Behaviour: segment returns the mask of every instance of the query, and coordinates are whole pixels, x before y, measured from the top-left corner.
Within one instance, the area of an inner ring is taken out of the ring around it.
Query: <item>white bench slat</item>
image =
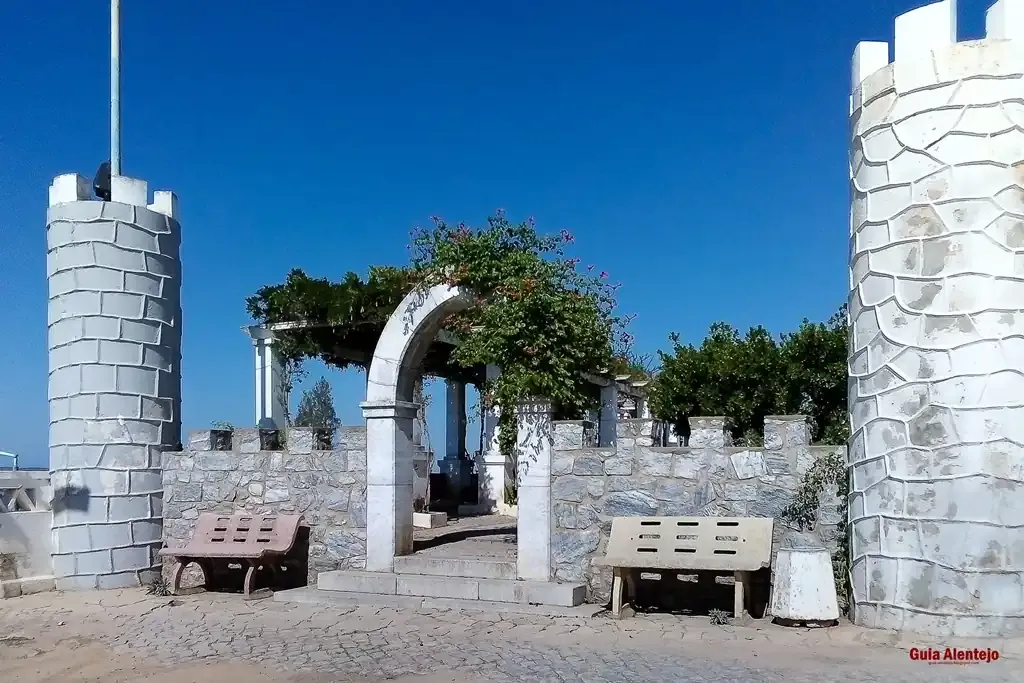
[[[630,568],[726,571],[755,571],[770,566],[774,520],[769,518],[722,517],[615,517],[612,521],[611,533],[605,557],[593,559],[593,565]]]

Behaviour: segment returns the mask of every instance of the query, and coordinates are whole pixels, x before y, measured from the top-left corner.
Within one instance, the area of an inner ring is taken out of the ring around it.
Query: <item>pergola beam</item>
[[[590,373],[583,373],[583,378],[589,382],[599,387],[604,387],[614,384],[621,394],[634,398],[643,398],[646,394],[640,389],[647,384],[647,380],[637,381],[630,381],[628,376],[603,376]],[[273,323],[265,327],[272,332],[308,329],[329,328],[335,326],[329,323],[314,323],[309,321],[299,320]],[[352,349],[339,348],[334,351],[353,362],[367,365],[372,359],[372,354]],[[440,329],[435,337],[434,341],[453,346],[459,345],[458,335],[447,329]]]

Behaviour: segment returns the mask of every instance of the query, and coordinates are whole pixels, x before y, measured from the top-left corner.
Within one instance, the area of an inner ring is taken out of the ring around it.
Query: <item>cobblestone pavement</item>
[[[590,683],[782,681],[821,683],[875,681],[993,681],[1020,680],[1024,665],[1024,641],[934,641],[858,629],[848,625],[826,630],[788,629],[757,621],[741,626],[711,626],[706,618],[642,615],[618,622],[601,616],[589,619],[434,610],[303,605],[263,601],[245,604],[238,596],[203,594],[173,598],[154,598],[137,590],[82,594],[43,594],[0,601],[0,643],[42,638],[86,640],[111,649],[115,656],[169,665],[196,662],[241,662],[280,672],[271,679],[319,683],[330,681],[380,681],[433,672],[453,672],[465,681],[499,683],[552,681]],[[933,665],[910,661],[909,647],[973,647],[979,645],[1001,651],[999,662],[969,666]],[[35,683],[22,673],[18,683]]]

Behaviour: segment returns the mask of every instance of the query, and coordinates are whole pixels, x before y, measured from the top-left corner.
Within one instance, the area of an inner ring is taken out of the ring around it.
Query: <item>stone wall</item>
[[[551,488],[553,524],[552,569],[557,580],[589,582],[588,600],[600,603],[609,599],[611,582],[610,570],[590,565],[592,557],[604,555],[613,516],[750,516],[775,518],[775,552],[790,530],[780,518],[813,461],[846,446],[809,446],[810,434],[805,416],[766,417],[763,448],[733,447],[723,418],[692,418],[688,447],[661,448],[652,446],[664,430],[655,420],[626,420],[618,422],[615,446],[598,448],[584,446],[580,424],[555,422]],[[835,549],[836,526],[843,510],[834,496],[824,498],[811,539],[802,533],[798,537]]]
[[[330,450],[317,450],[317,429],[295,428],[269,433],[281,435],[281,450],[264,450],[260,446],[274,446],[273,439],[255,429],[236,430],[232,433],[213,430],[192,433],[186,448],[181,452],[164,454],[164,543],[169,548],[186,544],[192,534],[197,516],[202,512],[302,513],[310,530],[309,577],[312,582],[320,571],[363,568],[365,563],[366,493],[366,429],[361,427],[342,427],[334,436],[334,447]],[[198,580],[199,573],[192,571],[190,581]],[[171,561],[165,561],[165,576]]]

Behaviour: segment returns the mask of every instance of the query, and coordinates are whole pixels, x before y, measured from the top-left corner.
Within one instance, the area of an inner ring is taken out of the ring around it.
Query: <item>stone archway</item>
[[[394,556],[412,553],[413,547],[413,422],[418,407],[413,401],[413,389],[419,365],[445,319],[450,315],[469,308],[473,302],[472,296],[460,288],[446,285],[436,285],[427,290],[415,290],[406,296],[389,319],[376,346],[368,373],[366,400],[361,405],[367,428],[367,532],[366,569],[370,571],[394,571]]]
[[[361,404],[367,428],[367,492],[366,567],[367,571],[394,572],[394,557],[413,553],[413,423],[418,407],[413,401],[413,389],[422,360],[446,317],[473,306],[475,297],[461,288],[437,284],[428,290],[415,290],[406,296],[389,319],[376,346],[367,377],[366,401]],[[534,401],[520,407],[519,450],[528,455],[529,465],[520,472],[517,559],[519,579],[549,581],[551,576],[550,558],[551,530],[550,479],[551,442],[550,405],[542,401]]]

